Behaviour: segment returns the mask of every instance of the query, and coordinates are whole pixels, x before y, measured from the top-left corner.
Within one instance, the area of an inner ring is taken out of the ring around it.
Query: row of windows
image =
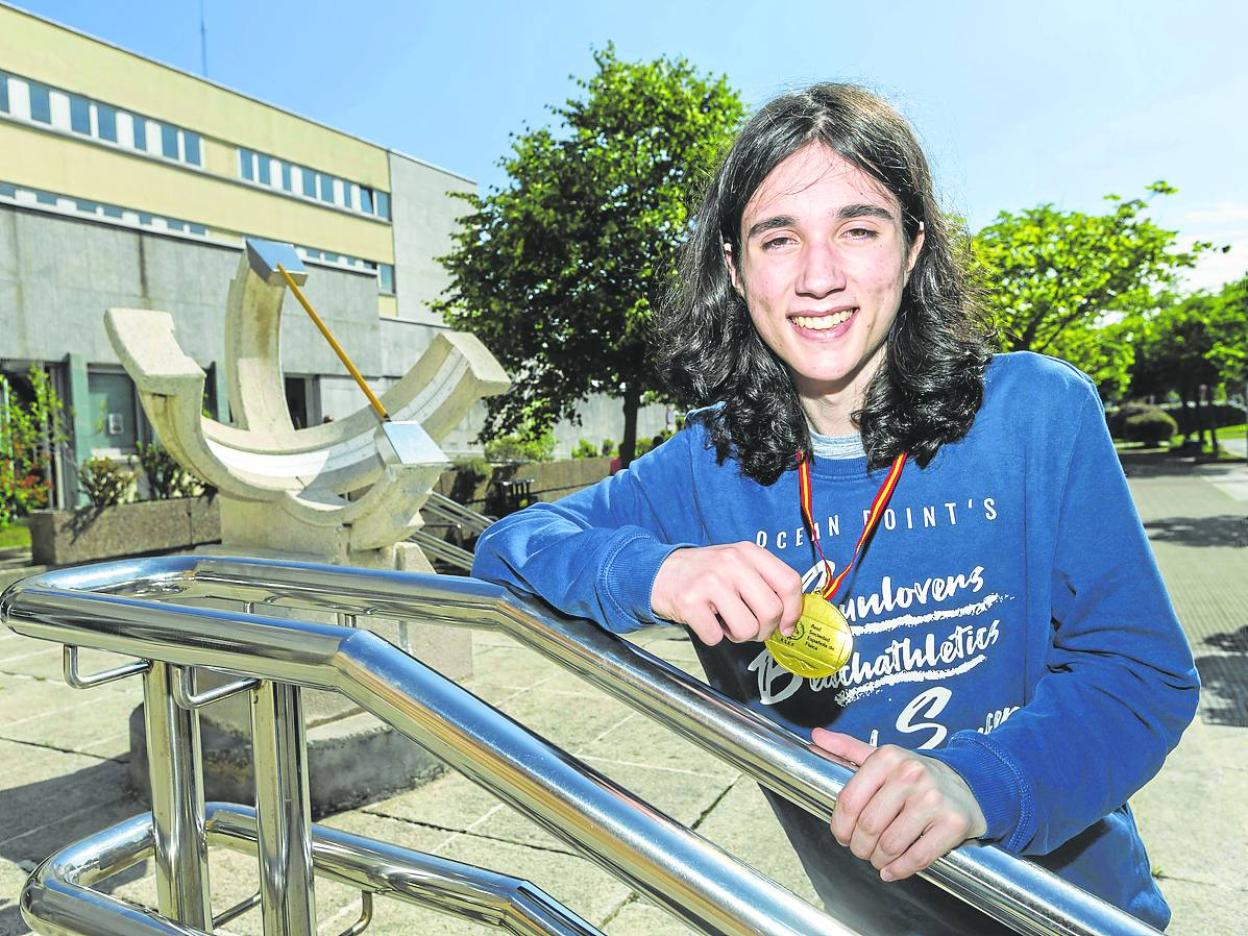
[[[390,221],[390,197],[388,193],[245,148],[238,148],[240,178],[282,191]]]
[[[204,225],[123,208],[119,206],[60,195],[44,191],[15,186],[0,181],[0,201],[9,201],[21,205],[41,205],[82,216],[106,218],[134,226],[146,227],[162,231],[171,231],[206,236],[208,231]]]
[[[206,237],[209,233],[204,225],[106,204],[18,186],[0,181],[0,202],[10,202],[21,205],[39,205],[80,216],[104,218],[127,225]],[[296,246],[296,252],[305,260],[341,268],[373,272],[377,275],[379,292],[388,295],[395,294],[394,265],[377,263],[343,254],[308,247]]]
[[[72,93],[59,90],[39,82],[0,72],[0,111],[16,118],[46,125],[117,145],[195,166],[203,166],[202,140],[199,134]]]

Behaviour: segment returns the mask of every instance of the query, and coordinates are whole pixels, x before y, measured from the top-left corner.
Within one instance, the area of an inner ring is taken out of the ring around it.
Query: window
[[[8,84],[8,80],[7,76],[4,72],[0,71],[0,112],[8,112],[10,108],[9,103]]]
[[[379,291],[384,294],[391,295],[395,294],[394,269],[393,265],[387,264],[378,264]]]
[[[70,127],[75,132],[90,135],[91,131],[90,118],[90,104],[88,100],[77,95],[71,95],[69,100],[70,106]]]
[[[30,119],[51,125],[50,91],[48,87],[36,82],[28,82],[30,109]]]
[[[67,131],[71,130],[71,112],[70,97],[66,94],[57,90],[49,89],[49,100],[50,122],[52,126],[58,129]]]
[[[373,193],[371,188],[360,186],[360,194],[359,207],[361,211],[367,214],[374,214],[373,201]]]
[[[117,142],[118,138],[117,129],[117,112],[113,107],[103,104],[95,104],[98,138],[112,142]]]
[[[327,174],[321,173],[318,176],[319,197],[322,201],[333,204],[333,178]]]
[[[377,216],[390,221],[390,197],[388,193],[377,191],[376,196]]]
[[[134,118],[128,113],[119,110],[116,114],[117,144],[127,147],[134,147],[135,143],[134,129]]]
[[[185,152],[185,161],[190,164],[198,166],[202,165],[201,152],[201,139],[200,135],[192,131],[183,131],[184,146]]]
[[[292,168],[290,164],[283,161],[281,164],[281,170],[282,180],[281,185],[282,189],[289,192],[293,191],[292,178]]]
[[[249,181],[254,179],[253,166],[253,153],[248,149],[239,148],[240,174],[242,178]]]
[[[164,157],[171,159],[179,159],[178,132],[177,128],[166,124],[160,124],[161,136],[161,150]]]
[[[147,128],[148,122],[145,118],[133,115],[131,116],[133,127],[132,133],[133,137],[133,147],[140,150],[147,150],[148,132]]]
[[[263,185],[270,185],[270,165],[271,161],[268,156],[258,155],[258,174],[257,181]]]
[[[55,206],[57,201],[56,196],[50,193],[40,191],[36,193],[36,199],[37,203],[51,206]]]
[[[302,168],[300,172],[302,176],[302,186],[301,190],[303,195],[310,198],[316,197],[316,174],[310,169]]]

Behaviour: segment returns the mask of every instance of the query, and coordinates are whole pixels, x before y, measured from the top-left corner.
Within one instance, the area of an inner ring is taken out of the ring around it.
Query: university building
[[[73,465],[93,455],[125,456],[150,435],[134,389],[104,333],[103,314],[108,307],[156,308],[174,315],[179,343],[209,375],[205,409],[225,420],[224,302],[247,235],[295,244],[309,271],[306,293],[374,386],[381,389],[405,374],[444,323],[429,308],[448,281],[436,257],[449,251],[456,218],[467,210],[453,192],[476,192],[476,184],[463,176],[355,137],[0,3],[0,370],[18,387],[31,363],[47,369],[71,411],[69,445],[57,468],[58,503],[73,504],[77,496]],[[283,322],[282,353],[288,403],[295,423],[304,426],[358,410],[364,401],[324,341],[289,296]],[[620,435],[617,403],[602,398],[587,405],[585,427],[561,427],[558,436],[562,453],[580,436]],[[450,454],[472,450],[480,415],[468,419],[444,445]]]

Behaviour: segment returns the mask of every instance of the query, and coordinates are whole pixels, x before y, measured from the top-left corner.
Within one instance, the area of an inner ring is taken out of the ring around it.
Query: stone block
[[[46,565],[69,565],[123,556],[184,549],[221,539],[219,513],[215,502],[207,498],[178,498],[116,505],[100,509],[50,510],[34,511],[30,518],[33,563]]]

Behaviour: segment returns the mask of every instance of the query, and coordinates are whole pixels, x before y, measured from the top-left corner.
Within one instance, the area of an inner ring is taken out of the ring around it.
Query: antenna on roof
[[[199,6],[200,10],[200,27],[201,49],[201,70],[204,77],[208,78],[207,63],[207,50],[206,29],[205,6],[205,0],[200,0]]]

